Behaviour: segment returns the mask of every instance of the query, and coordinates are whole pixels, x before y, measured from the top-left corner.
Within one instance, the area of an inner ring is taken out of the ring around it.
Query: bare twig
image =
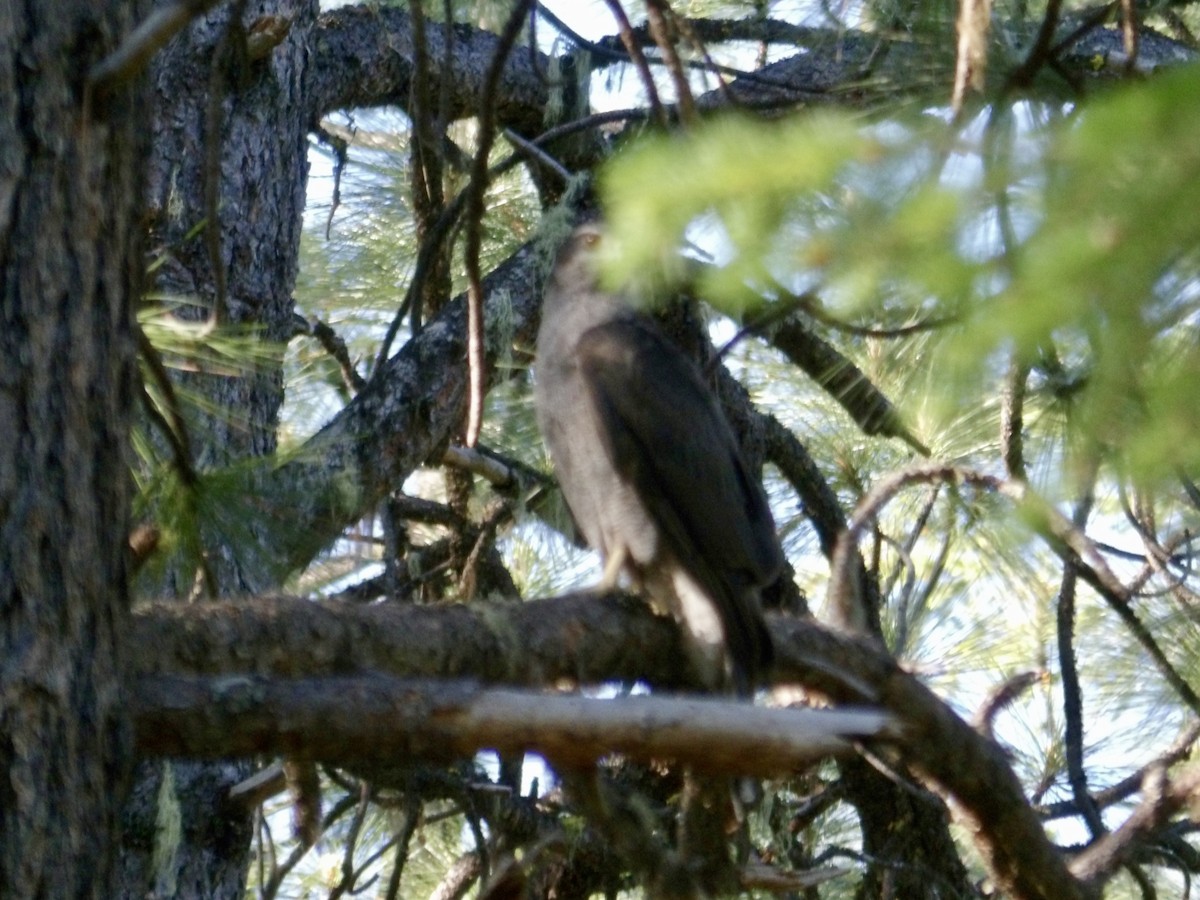
[[[417,827],[421,821],[421,810],[420,803],[410,799],[405,806],[403,821],[395,836],[395,859],[384,894],[384,900],[395,900],[399,895],[402,875],[407,861],[410,844]]]
[[[1117,829],[1097,841],[1073,860],[1070,867],[1073,874],[1085,883],[1099,885],[1120,867],[1130,861],[1134,853],[1157,836],[1175,813],[1195,803],[1200,796],[1200,766],[1193,766],[1174,780],[1168,779],[1165,768],[1153,768],[1146,773],[1142,786],[1143,800],[1125,822]]]
[[[681,120],[688,125],[695,121],[695,105],[685,71],[674,43],[669,24],[670,7],[666,0],[645,0],[648,26],[655,42],[663,56],[664,63],[675,85]]]
[[[674,24],[692,46],[693,50],[699,54],[705,67],[703,71],[712,73],[717,81],[717,90],[724,101],[731,109],[739,105],[725,77],[725,67],[714,60],[703,40],[693,26],[691,20],[685,17],[681,17],[672,10],[672,19]]]
[[[979,732],[990,739],[994,739],[993,727],[996,716],[1018,699],[1021,695],[1035,684],[1046,679],[1048,674],[1045,670],[1040,669],[1017,673],[1007,678],[989,692],[971,722]]]
[[[263,885],[261,892],[262,900],[272,900],[276,897],[284,879],[295,867],[311,848],[312,845],[304,842],[298,842],[283,862],[272,861],[270,873],[265,882],[260,881]],[[348,795],[339,799],[322,819],[320,833],[322,833],[358,803],[358,798],[352,795]]]
[[[1048,0],[1045,12],[1034,43],[1024,61],[1008,75],[1006,90],[1018,89],[1029,85],[1041,68],[1056,57],[1063,47],[1069,45],[1067,41],[1063,41],[1056,45],[1052,45],[1061,14],[1062,0]]]
[[[631,24],[619,0],[605,0],[617,24],[619,37],[632,63],[638,72],[646,91],[651,110],[664,128],[669,126],[670,120],[659,96],[656,85],[645,56],[642,52],[640,44],[636,41]]]
[[[506,138],[524,155],[555,172],[566,185],[575,175],[560,162],[532,141],[527,140],[511,129],[505,128],[503,132]]]
[[[1115,784],[1092,794],[1092,802],[1097,808],[1104,809],[1126,799],[1139,791],[1149,771],[1159,768],[1168,768],[1189,757],[1196,742],[1200,737],[1200,722],[1192,722],[1170,746],[1158,756]],[[1079,815],[1080,811],[1074,800],[1067,800],[1034,808],[1045,821]]]
[[[874,521],[879,511],[905,487],[915,483],[944,483],[968,484],[990,490],[999,490],[1003,484],[999,479],[967,468],[938,463],[926,463],[908,467],[879,482],[859,503],[845,530],[839,538],[831,564],[831,576],[827,593],[829,611],[837,626],[857,631],[863,630],[867,612],[863,609],[852,562],[856,555],[858,539],[864,527]]]
[[[892,538],[887,539],[901,559],[901,563],[894,572],[881,585],[881,595],[888,596],[893,589],[900,572],[904,571],[905,583],[901,590],[901,596],[907,598],[911,593],[916,579],[915,568],[911,555],[920,537],[925,531],[940,494],[939,488],[935,485],[928,493],[919,512],[914,519],[903,542]],[[904,602],[899,610],[903,613]],[[906,616],[900,615],[902,622]],[[904,625],[898,627],[903,629]]]
[[[326,218],[325,239],[329,240],[331,236],[334,217],[341,203],[341,183],[348,161],[348,153],[349,143],[347,139],[322,125],[318,125],[316,131],[321,141],[330,145],[334,154],[333,181],[329,210]]]
[[[350,358],[348,348],[344,341],[331,326],[317,318],[305,321],[309,332],[338,364],[344,383],[352,395],[365,387],[366,381],[358,372],[353,362]]]
[[[464,445],[472,448],[477,442],[482,424],[486,374],[484,357],[483,292],[479,257],[482,238],[482,221],[485,210],[484,198],[488,182],[488,157],[494,140],[495,98],[505,61],[521,31],[532,0],[519,0],[505,24],[485,78],[478,117],[479,135],[467,196],[465,261],[468,283],[468,328],[467,349],[469,372],[468,408],[464,434]]]
[[[1131,583],[1130,593],[1140,593],[1145,596],[1144,586],[1155,573],[1167,583],[1163,591],[1171,594],[1185,610],[1192,610],[1198,595],[1184,582],[1191,573],[1191,550],[1181,554],[1174,553],[1174,548],[1188,543],[1191,536],[1186,531],[1169,539],[1170,549],[1161,542],[1155,533],[1152,507],[1148,509],[1139,501],[1139,511],[1134,511],[1124,481],[1118,481],[1118,496],[1127,521],[1141,540],[1146,551],[1143,557],[1146,563],[1144,572]],[[1180,577],[1169,569],[1174,564],[1184,571]],[[1145,516],[1138,513],[1145,510]]]
[[[1009,481],[962,467],[935,463],[916,465],[900,471],[878,483],[859,504],[844,533],[840,536],[831,567],[831,577],[827,594],[831,617],[839,627],[861,631],[866,611],[862,606],[852,563],[858,540],[864,527],[873,522],[878,511],[908,484],[939,482],[963,483],[998,493],[1017,503],[1026,515],[1031,526],[1064,561],[1075,565],[1080,575],[1108,604],[1147,653],[1164,679],[1193,711],[1200,715],[1200,697],[1170,662],[1148,629],[1133,610],[1128,589],[1115,576],[1097,547],[1085,533],[1021,481]]]
[[[1099,811],[1091,801],[1084,762],[1084,727],[1082,686],[1078,675],[1074,636],[1077,569],[1070,560],[1065,560],[1057,607],[1057,645],[1062,679],[1065,751],[1068,779],[1077,806],[1094,838],[1104,834],[1106,830]],[[1096,471],[1093,465],[1088,485],[1084,486],[1083,496],[1076,503],[1072,523],[1076,529],[1085,528],[1093,503],[1092,485]]]
[[[357,848],[358,840],[372,797],[373,791],[368,783],[363,782],[360,787],[359,795],[356,799],[355,814],[346,838],[341,868],[341,878],[329,893],[330,900],[340,896],[348,890],[354,890],[356,879],[356,873],[353,863],[354,853]]]

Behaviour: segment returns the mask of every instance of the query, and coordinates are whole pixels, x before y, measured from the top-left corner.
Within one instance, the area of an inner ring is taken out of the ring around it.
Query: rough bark
[[[96,97],[87,85],[87,72],[118,44],[147,3],[99,4],[77,0],[48,0],[43,3],[0,6],[0,563],[0,895],[8,898],[108,898],[120,804],[127,785],[131,746],[120,686],[121,643],[128,617],[126,547],[129,498],[127,443],[133,396],[132,302],[140,282],[138,178],[143,164],[142,83],[134,80]]]
[[[677,629],[639,604],[579,595],[510,606],[506,610],[468,605],[434,608],[388,605],[337,612],[328,604],[281,598],[213,610],[200,606],[156,606],[135,617],[136,646],[147,648],[136,662],[141,673],[250,673],[294,678],[366,671],[409,677],[454,675],[515,684],[544,684],[562,679],[591,681],[640,678],[654,684],[681,685],[686,678]],[[768,616],[778,660],[773,681],[796,682],[836,703],[878,706],[904,724],[897,740],[901,760],[930,788],[955,799],[958,812],[1001,888],[1018,898],[1083,898],[1090,892],[1068,873],[1065,859],[1048,840],[1002,750],[960,718],[920,682],[902,670],[874,641],[835,634],[811,620]],[[879,794],[877,807],[867,811],[884,835],[887,821],[919,825],[944,834],[944,822],[931,826],[927,820],[943,816],[940,806],[925,797],[921,811]],[[902,852],[904,860],[931,860],[945,849],[935,845],[925,855]],[[954,884],[953,872],[942,871],[939,889]],[[214,658],[229,668],[203,668]],[[613,649],[612,635],[621,635],[619,652]],[[393,652],[393,642],[412,652]]]
[[[965,898],[977,895],[949,832],[950,816],[945,804],[936,794],[892,782],[863,758],[839,761],[847,799],[852,804],[859,819],[863,839],[862,853],[869,863],[856,893],[858,898],[893,897]]]
[[[415,469],[427,461],[438,459],[462,423],[467,381],[464,295],[459,295],[383,366],[376,377],[286,464],[263,473],[264,513],[274,518],[278,526],[261,532],[255,552],[264,561],[273,561],[281,573],[302,567]],[[531,351],[539,320],[540,292],[548,266],[547,252],[532,243],[517,252],[485,278],[488,374],[493,383],[500,376],[493,365],[519,347]]]
[[[161,255],[155,287],[166,295],[194,304],[189,317],[216,321],[237,328],[253,328],[264,343],[281,349],[293,332],[293,298],[306,187],[309,111],[305,39],[317,12],[309,0],[252,3],[243,22],[230,24],[230,9],[221,8],[195,22],[163,51],[154,68],[154,142],[146,198],[155,256]],[[281,365],[265,361],[243,377],[189,373],[182,376],[187,389],[198,392],[218,410],[190,421],[196,467],[202,469],[275,452],[279,408],[283,397]],[[244,32],[270,15],[293,20],[284,40],[260,57],[247,56]],[[266,588],[270,580],[231,559],[216,577],[223,593]]]
[[[806,767],[826,756],[851,754],[854,741],[885,737],[892,729],[888,716],[869,709],[824,710],[767,708],[708,697],[638,697],[607,699],[540,691],[485,688],[473,682],[443,679],[405,680],[376,675],[285,680],[251,676],[208,678],[161,676],[139,679],[132,701],[138,751],[153,756],[208,758],[278,754],[345,765],[390,764],[403,758],[451,762],[488,748],[503,753],[535,752],[567,770],[581,770],[614,752],[644,763],[666,760],[684,761],[697,771],[712,774],[775,775]]]
[[[412,16],[399,6],[346,6],[322,14],[315,33],[316,53],[312,85],[312,100],[318,115],[340,109],[393,105],[410,108],[415,51]],[[439,97],[443,80],[449,77],[448,122],[477,114],[487,68],[500,43],[498,35],[464,24],[454,24],[449,62],[442,24],[430,21],[425,30],[431,77],[426,89],[430,97]],[[525,47],[510,56],[504,68],[497,95],[496,122],[524,134],[535,135],[542,130],[551,87],[545,76],[549,57]]]
[[[240,20],[231,19],[239,4],[224,4],[194,22],[159,54],[154,64],[153,151],[144,199],[157,268],[156,290],[191,304],[178,314],[197,321],[211,318],[234,329],[251,329],[280,355],[237,377],[199,373],[175,373],[178,387],[200,396],[210,406],[189,406],[187,428],[198,472],[272,454],[283,395],[282,348],[292,332],[293,300],[306,189],[308,128],[311,122],[308,39],[317,13],[315,0],[269,0],[248,3]],[[129,835],[122,852],[120,896],[137,899],[168,884],[171,897],[239,898],[244,890],[252,810],[228,806],[223,797],[249,770],[242,764],[173,764],[163,791],[164,767],[143,768],[125,816]],[[274,588],[279,568],[242,548],[251,544],[237,531],[204,534],[206,589],[232,594]],[[195,588],[197,559],[181,557],[151,589],[158,596],[185,596]],[[167,849],[144,839],[171,803],[177,803],[183,828]],[[255,495],[264,489],[251,469],[246,490]],[[257,45],[247,37],[273,30],[277,38]]]
[[[117,892],[110,896],[169,898],[242,898],[245,890],[247,849],[252,839],[252,807],[231,801],[229,787],[244,779],[249,768],[245,760],[209,762],[144,757],[135,770],[134,785],[122,816],[121,852],[117,862]]]

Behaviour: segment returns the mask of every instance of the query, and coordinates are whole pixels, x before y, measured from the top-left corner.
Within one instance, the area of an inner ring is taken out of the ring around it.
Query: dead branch
[[[823,757],[852,751],[853,740],[881,738],[891,733],[890,718],[874,710],[771,709],[709,697],[636,696],[614,699],[482,687],[474,682],[396,679],[380,675],[310,679],[274,679],[257,676],[208,678],[161,676],[139,679],[132,696],[137,745],[143,754],[207,758],[272,754],[346,764],[416,759],[452,760],[488,748],[503,752],[537,752],[568,770],[586,768],[613,751],[641,761],[676,760],[713,774],[775,774],[795,771]]]
[[[198,672],[213,675],[243,672],[292,677],[317,677],[369,671],[407,677],[458,675],[511,684],[548,684],[564,678],[576,683],[641,678],[653,684],[681,685],[687,682],[677,629],[642,606],[619,598],[582,595],[503,606],[476,604],[430,608],[396,604],[354,608],[279,597],[240,603],[150,607],[135,616],[129,648],[138,674]],[[774,616],[769,621],[777,654],[775,682],[796,681],[838,703],[877,705],[903,726],[896,747],[908,766],[938,792],[952,797],[998,884],[1013,897],[1067,900],[1092,896],[1067,870],[1063,856],[1049,842],[1002,750],[973,729],[869,639],[836,634],[811,620]],[[241,677],[226,681],[256,709],[263,707]],[[339,731],[334,719],[322,722],[327,741]],[[207,705],[215,702],[208,692],[197,692]],[[352,698],[341,694],[338,702],[348,707]],[[293,757],[301,749],[298,744],[286,747]]]

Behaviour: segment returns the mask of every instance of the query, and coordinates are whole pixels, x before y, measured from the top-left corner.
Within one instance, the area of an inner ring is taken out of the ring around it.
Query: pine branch
[[[375,674],[308,679],[277,679],[258,676],[232,677],[155,676],[138,680],[132,698],[137,744],[143,754],[210,758],[272,754],[337,763],[388,763],[400,759],[454,760],[487,748],[503,752],[538,752],[562,768],[583,770],[613,751],[641,761],[678,760],[712,774],[774,774],[794,771],[826,756],[853,752],[853,741],[886,738],[891,730],[889,717],[876,711],[765,708],[711,697],[634,696],[616,699],[483,687],[474,682],[443,680],[403,680]]]
[[[135,691],[155,691],[168,716],[172,696],[202,721],[213,704],[221,704],[221,684],[258,716],[270,706],[261,697],[292,703],[287,692],[257,695],[273,682],[254,679],[251,675],[318,679],[366,671],[406,678],[455,675],[511,684],[547,684],[563,679],[587,682],[641,678],[653,684],[686,684],[677,628],[636,603],[584,594],[501,607],[479,604],[433,608],[383,604],[365,608],[348,608],[281,597],[234,603],[152,607],[136,615],[129,646],[136,672]],[[809,619],[769,618],[777,654],[776,682],[794,681],[840,704],[867,704],[881,708],[901,724],[895,747],[909,768],[940,793],[951,795],[999,886],[1015,898],[1084,898],[1092,895],[1067,872],[1064,859],[1049,842],[1001,748],[980,735],[869,639],[835,634]],[[190,683],[180,673],[227,676]],[[366,711],[387,709],[385,690]],[[331,742],[338,729],[326,718],[324,740]],[[329,691],[333,699],[352,707],[349,694]],[[295,757],[302,745],[295,741],[282,748]],[[223,728],[240,727],[221,712]],[[234,752],[212,744],[207,752]],[[178,682],[181,691],[174,695],[166,688]]]

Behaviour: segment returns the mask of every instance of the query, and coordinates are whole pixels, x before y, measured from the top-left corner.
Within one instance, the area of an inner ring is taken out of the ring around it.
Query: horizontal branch
[[[635,679],[675,687],[689,683],[677,628],[669,621],[655,616],[642,604],[619,596],[579,595],[513,604],[479,604],[427,607],[387,603],[363,608],[285,598],[232,603],[152,606],[135,616],[129,648],[134,671],[142,676],[190,673],[316,677],[372,671],[402,677],[454,676],[524,685]],[[1090,894],[1067,870],[1064,859],[1047,838],[1001,748],[978,733],[869,639],[831,632],[813,620],[769,616],[777,657],[773,680],[797,682],[839,704],[870,705],[890,714],[901,726],[895,742],[902,760],[931,787],[952,798],[999,886],[1014,898],[1083,898]]]
[[[322,13],[317,24],[311,83],[317,118],[335,110],[397,105],[409,112],[417,49],[411,14],[398,7],[374,4],[345,5]],[[442,95],[442,83],[447,80],[445,95],[449,107],[442,112],[451,121],[476,114],[485,72],[501,41],[491,31],[457,23],[453,26],[451,46],[447,47],[444,27],[432,23],[423,31],[430,71],[427,90],[434,99]],[[545,75],[550,58],[526,47],[505,59],[495,112],[498,123],[526,135],[536,134],[542,127],[551,87]]]
[[[132,707],[138,748],[143,754],[203,758],[271,754],[345,764],[416,759],[451,760],[488,748],[502,753],[534,751],[566,769],[589,767],[607,753],[618,752],[642,761],[675,760],[709,773],[770,775],[794,771],[823,757],[852,751],[852,741],[887,736],[890,719],[878,711],[763,708],[716,698],[639,696],[611,699],[483,687],[474,682],[396,679],[378,674],[314,679],[269,679],[258,676],[206,678],[163,676],[140,679],[133,690]]]
[[[599,747],[662,758],[690,759],[689,751],[651,743],[629,744],[589,707],[584,720],[570,704],[538,720],[540,703],[573,698],[539,695],[536,702],[497,707],[495,722],[479,711],[506,693],[459,685],[424,689],[397,686],[397,679],[449,677],[525,686],[643,680],[657,687],[682,688],[691,684],[677,628],[631,597],[580,594],[537,601],[419,606],[389,602],[365,607],[284,597],[220,603],[151,605],[135,614],[128,649],[142,752],[211,755],[274,752],[325,758],[473,753],[480,746],[518,749],[537,748],[564,764],[594,759]],[[1105,877],[1194,793],[1194,779],[1184,779],[1132,820],[1121,839],[1075,863],[1075,878],[1061,853],[1050,843],[1001,747],[977,732],[870,639],[832,632],[811,619],[768,616],[777,658],[773,681],[794,682],[840,706],[875,706],[900,727],[889,738],[901,761],[929,787],[950,798],[1000,887],[1012,898],[1084,898],[1096,896]],[[728,748],[711,763],[716,770],[757,772],[800,764],[798,749],[767,747],[771,715],[791,717],[795,710],[756,710],[743,704],[729,730],[755,736],[750,749],[736,737],[698,736],[680,724],[679,741]],[[583,721],[583,733],[567,730],[571,721]],[[457,738],[436,730],[454,726]]]
[[[643,603],[632,598],[579,593],[558,598],[517,603],[414,605],[395,603],[359,605],[282,596],[203,604],[162,603],[145,607],[135,616],[128,651],[130,670],[137,675],[215,675],[250,674],[300,678],[377,672],[403,678],[445,677],[470,678],[497,684],[537,686],[563,681],[587,684],[641,679],[670,689],[688,686],[688,676],[677,630],[670,620],[651,614]]]

